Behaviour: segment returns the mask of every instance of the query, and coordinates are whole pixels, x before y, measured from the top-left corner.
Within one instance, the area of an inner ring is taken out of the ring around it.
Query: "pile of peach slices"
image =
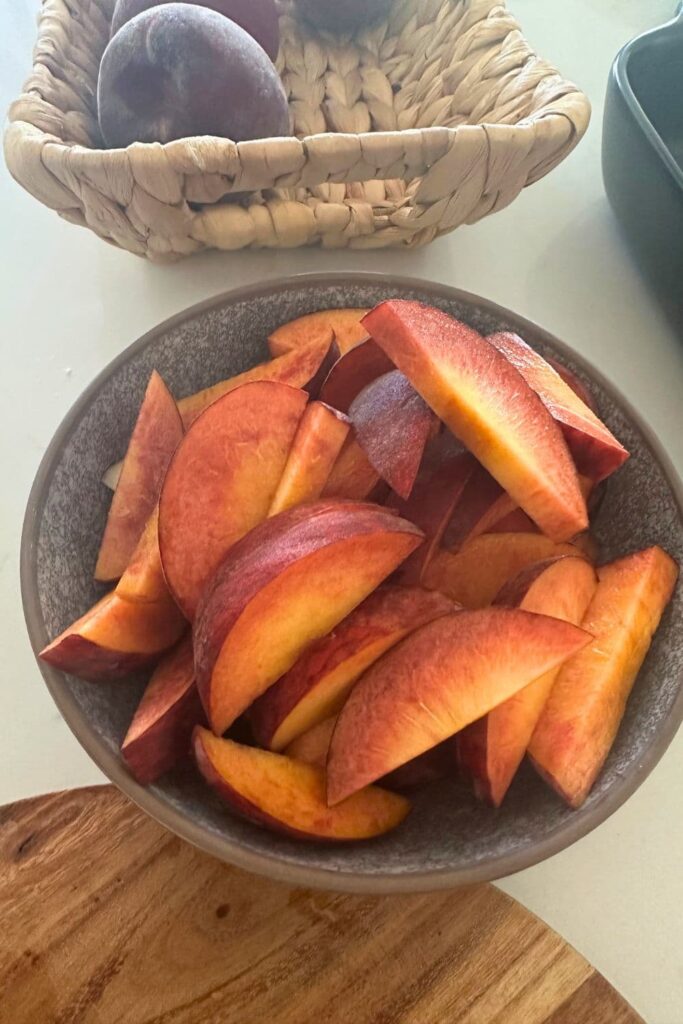
[[[156,666],[122,745],[122,755],[137,781],[148,785],[191,753],[202,776],[231,807],[254,821],[304,840],[355,840],[379,835],[399,825],[411,807],[406,791],[459,770],[481,799],[499,807],[525,754],[547,782],[575,809],[585,800],[614,741],[630,691],[676,582],[677,565],[657,546],[602,564],[588,525],[609,477],[628,455],[595,413],[591,394],[569,369],[547,361],[512,332],[485,336],[438,310],[410,301],[391,300],[369,309],[326,310],[286,323],[269,338],[270,361],[176,402],[157,373],[152,374],[124,460],[105,474],[114,492],[95,571],[97,581],[116,581],[114,588],[40,654],[62,671],[94,681],[113,680],[143,667]]]

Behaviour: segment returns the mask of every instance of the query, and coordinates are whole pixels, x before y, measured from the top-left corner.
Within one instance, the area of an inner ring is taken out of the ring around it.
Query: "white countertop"
[[[0,618],[4,640],[4,682],[0,689],[0,804],[43,792],[105,781],[63,723],[46,690],[28,644],[20,602],[18,570],[21,523],[28,492],[40,458],[60,420],[88,382],[124,347],[159,321],[189,305],[232,286],[307,270],[379,269],[441,281],[485,295],[542,324],[592,360],[643,413],[683,473],[681,401],[683,390],[683,340],[675,336],[623,245],[604,195],[599,164],[603,96],[610,63],[620,46],[636,34],[669,18],[675,0],[510,0],[529,41],[587,91],[595,107],[590,134],[566,163],[520,196],[511,207],[473,227],[463,228],[422,251],[359,253],[309,251],[202,255],[169,267],[154,266],[108,246],[84,229],[73,227],[23,192],[0,166],[2,357],[0,460],[4,480],[0,502]],[[502,887],[545,919],[593,962],[651,1024],[683,1024],[683,788],[680,783],[682,734],[643,786],[606,824],[565,852],[502,883]],[[6,109],[29,69],[37,0],[13,0],[0,8],[0,107]]]

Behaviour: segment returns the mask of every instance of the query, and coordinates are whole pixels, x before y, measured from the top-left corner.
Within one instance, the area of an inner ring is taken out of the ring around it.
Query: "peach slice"
[[[598,482],[606,478],[623,464],[629,454],[602,422],[550,364],[515,333],[501,332],[489,336],[487,340],[499,350],[519,372],[539,397],[554,419],[561,427],[579,472]]]
[[[117,596],[132,602],[155,602],[172,600],[163,572],[158,539],[158,524],[159,516],[157,507],[149,518],[139,542],[127,567],[115,589]]]
[[[259,381],[270,381],[305,390],[315,378],[324,362],[333,340],[333,335],[329,330],[322,334],[317,343],[302,347],[259,365],[238,375],[222,381],[179,400],[178,406],[186,429],[195,421],[197,417],[218,399],[248,383]]]
[[[321,768],[293,760],[283,755],[240,745],[231,740],[218,738],[199,726],[194,733],[194,751],[199,770],[212,788],[237,812],[263,826],[300,839],[317,840],[359,840],[381,835],[398,826],[410,811],[410,804],[404,797],[372,786],[331,809],[326,805],[326,774]]]
[[[207,588],[197,614],[194,636],[198,688],[212,728],[219,735],[268,688],[288,670],[308,646],[329,632],[374,590],[422,541],[420,530],[380,507],[332,500],[312,503],[289,510],[264,522],[230,550]]]
[[[158,500],[164,476],[171,458],[183,435],[183,428],[177,405],[160,376],[155,370],[151,375],[124,459],[108,515],[95,570],[95,578],[102,581],[119,579],[128,564],[146,524]]]
[[[42,651],[39,657],[62,671],[92,681],[104,681],[120,678],[152,663],[179,639],[186,626],[184,619],[173,602],[134,603],[121,599],[113,592],[106,595]]]
[[[335,408],[346,413],[354,399],[366,386],[379,377],[394,369],[393,363],[376,343],[369,339],[348,350],[331,368],[321,388],[320,399]]]
[[[454,604],[443,595],[413,587],[387,586],[372,594],[335,628],[333,632],[308,648],[294,665],[256,701],[250,714],[255,738],[260,745],[278,751],[283,750],[299,735],[340,709],[354,684],[364,671],[384,653],[415,629],[439,616],[454,611]]]
[[[188,619],[193,620],[201,592],[229,548],[267,515],[283,472],[307,399],[305,392],[280,382],[256,381],[243,385],[214,402],[191,426],[171,461],[162,490],[159,509],[159,543],[164,573],[172,593]]]
[[[463,494],[469,479],[477,464],[471,455],[463,452],[442,462],[430,473],[423,472],[419,475],[410,497],[407,501],[392,496],[390,503],[402,517],[418,526],[425,534],[425,542],[401,566],[398,577],[403,584],[421,584],[425,570],[438,548],[444,533]]]
[[[425,446],[434,423],[433,413],[403,374],[395,369],[368,384],[353,401],[349,410],[349,416],[354,426],[356,439],[377,472],[404,501],[409,497],[419,469]]]
[[[390,789],[412,789],[448,776],[453,773],[456,761],[452,738],[427,751],[381,778],[381,784]],[[338,716],[333,715],[314,726],[291,742],[285,750],[286,755],[300,761],[318,766],[322,768],[326,768],[329,746]]]
[[[496,807],[500,806],[521,762],[559,670],[556,668],[537,679],[460,732],[456,738],[458,758],[461,768],[473,781],[476,795]],[[596,572],[583,558],[567,556],[533,564],[505,585],[495,603],[547,615],[580,625],[597,585]]]
[[[145,690],[121,747],[122,755],[134,777],[143,785],[150,784],[177,764],[191,749],[190,743],[193,729],[205,719],[195,684],[191,636],[187,636],[183,641],[159,662]]]
[[[593,395],[589,389],[575,373],[559,361],[551,357],[546,357],[546,361],[557,373],[562,379],[588,408],[597,415],[597,404]]]
[[[380,481],[379,475],[370,463],[365,452],[358,442],[353,433],[350,433],[331,471],[321,496],[325,498],[345,498],[353,500],[361,500],[370,496],[376,489]]]
[[[350,422],[347,417],[321,402],[315,401],[309,404],[301,419],[281,478],[268,514],[273,515],[299,504],[319,498],[350,430]]]
[[[591,644],[564,665],[556,680],[529,744],[528,752],[533,763],[544,779],[575,809],[582,805],[600,772],[617,734],[631,690],[677,580],[678,568],[672,558],[659,547],[651,547],[601,567],[598,571],[599,584],[581,625],[595,637]]]
[[[328,757],[328,802],[331,806],[448,738],[578,651],[591,638],[582,629],[558,619],[514,609],[494,608],[473,612],[462,611],[442,617],[418,629],[370,668],[355,686],[341,712],[333,734]]]
[[[564,541],[587,527],[588,521],[585,502],[579,488],[576,470],[559,427],[534,391],[503,354],[476,331],[439,310],[410,301],[392,299],[377,306],[363,320],[364,326],[435,412],[544,532],[555,541]]]
[[[272,356],[279,356],[289,351],[308,345],[319,343],[320,339],[332,330],[342,355],[368,337],[367,332],[361,325],[361,320],[368,310],[361,308],[341,308],[318,311],[308,314],[280,326],[268,337],[268,346]]]
[[[423,585],[428,588],[441,591],[466,608],[472,609],[483,608],[490,604],[503,585],[525,567],[541,560],[562,555],[579,555],[583,553],[575,546],[567,543],[557,544],[540,533],[491,533],[478,536],[455,554],[441,549],[432,559],[423,575]]]

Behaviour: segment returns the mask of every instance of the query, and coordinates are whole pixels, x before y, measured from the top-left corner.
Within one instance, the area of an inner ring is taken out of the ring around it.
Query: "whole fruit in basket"
[[[272,60],[276,58],[279,46],[279,28],[277,11],[274,0],[182,0],[186,3],[195,4],[212,9],[229,18],[251,35],[263,48]],[[165,0],[117,0],[111,24],[111,37],[125,24],[140,13],[165,2]]]
[[[151,8],[126,23],[107,44],[100,66],[98,85],[98,110],[100,127],[106,147],[124,147],[136,141],[164,143],[185,137],[212,135],[239,141],[290,134],[287,100],[280,78],[263,48],[243,29],[225,16],[200,5],[173,3]]]
[[[386,17],[394,0],[296,0],[296,11],[306,20],[316,27],[334,32],[352,32],[358,29],[375,23]]]

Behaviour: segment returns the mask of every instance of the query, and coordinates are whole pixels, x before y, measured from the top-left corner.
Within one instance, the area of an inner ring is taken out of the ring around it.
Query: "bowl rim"
[[[208,831],[151,788],[141,786],[130,776],[123,762],[96,733],[64,682],[64,674],[38,659],[38,666],[52,697],[70,730],[97,766],[137,806],[164,827],[201,850],[238,867],[290,885],[366,894],[419,893],[490,881],[506,877],[534,865],[563,850],[599,826],[635,792],[663,756],[683,720],[683,672],[679,677],[679,690],[659,730],[654,735],[640,761],[611,787],[597,803],[577,812],[529,849],[507,852],[466,868],[442,868],[402,874],[365,873],[312,866],[281,859],[278,855],[246,849],[239,841]],[[683,529],[683,483],[657,436],[615,386],[586,359],[536,323],[491,300],[452,286],[417,278],[373,272],[328,272],[276,278],[230,290],[195,304],[162,321],[120,352],[88,385],[61,421],[41,460],[27,502],[20,544],[20,575],[23,610],[31,645],[36,656],[48,641],[40,607],[36,577],[40,523],[53,473],[62,451],[88,405],[111,376],[133,356],[172,329],[202,313],[231,304],[290,291],[334,285],[363,285],[421,291],[427,298],[446,299],[479,308],[512,324],[518,331],[544,343],[574,363],[591,379],[595,380],[634,422],[653,458],[658,462],[672,491]]]

